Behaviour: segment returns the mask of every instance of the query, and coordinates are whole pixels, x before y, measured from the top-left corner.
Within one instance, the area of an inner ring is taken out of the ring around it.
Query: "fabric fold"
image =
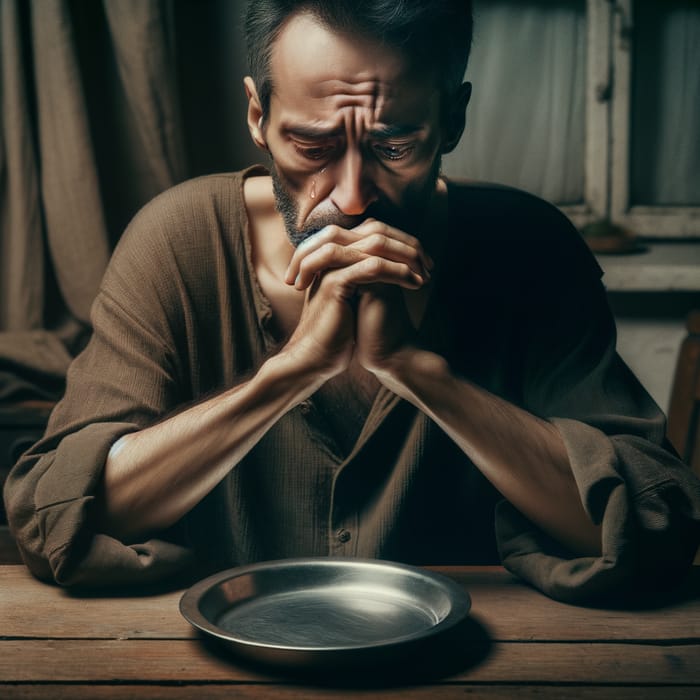
[[[594,428],[570,419],[552,419],[566,445],[572,469],[585,509],[594,522],[601,523],[602,554],[597,557],[579,557],[567,551],[504,500],[497,508],[496,525],[500,554],[506,567],[554,598],[572,603],[629,602],[648,593],[674,585],[692,562],[700,535],[700,484],[692,472],[662,449],[636,437],[608,436]],[[667,535],[671,532],[684,532],[687,536],[675,539]]]

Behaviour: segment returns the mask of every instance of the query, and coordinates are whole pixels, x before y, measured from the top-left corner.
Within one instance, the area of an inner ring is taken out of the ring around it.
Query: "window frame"
[[[611,50],[611,21],[612,13],[610,0],[586,0],[586,47],[585,110],[584,182],[583,203],[558,206],[572,221],[579,228],[608,216],[611,182],[609,149],[611,130],[609,105],[613,89],[612,55]]]
[[[586,204],[582,207],[559,207],[580,227],[597,219],[608,219],[641,238],[676,239],[700,238],[700,206],[632,205],[631,196],[632,79],[633,74],[634,0],[587,0],[587,42],[585,178],[584,195]]]

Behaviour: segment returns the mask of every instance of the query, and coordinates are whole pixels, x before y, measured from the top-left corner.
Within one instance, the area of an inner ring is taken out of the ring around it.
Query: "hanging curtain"
[[[473,48],[466,77],[473,85],[473,96],[467,112],[467,125],[463,139],[455,152],[444,159],[443,170],[450,176],[504,183],[527,190],[558,204],[583,202],[584,125],[586,9],[585,0],[474,0],[475,30]]]
[[[0,0],[0,73],[2,77],[0,131],[0,398],[52,397],[60,388],[60,381],[69,362],[89,333],[89,310],[114,245],[132,214],[151,197],[186,177],[187,170],[175,67],[172,4],[159,0],[109,0],[82,2],[63,0]]]
[[[632,203],[642,205],[700,205],[700,140],[697,136],[700,117],[700,3],[695,0],[673,0],[662,3],[636,2],[634,6],[634,59],[636,68],[633,79],[632,140]]]

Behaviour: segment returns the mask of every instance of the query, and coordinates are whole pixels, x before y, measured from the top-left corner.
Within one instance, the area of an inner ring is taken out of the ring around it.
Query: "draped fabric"
[[[241,0],[0,0],[0,399],[55,395],[60,389],[60,377],[89,334],[89,310],[111,252],[129,220],[146,201],[177,182],[202,173],[239,170],[263,158],[252,145],[245,125],[244,62],[241,23]],[[475,0],[475,42],[466,78],[475,84],[464,139],[442,165],[446,175],[516,185],[559,204],[581,202],[583,193],[586,0]],[[695,0],[675,0],[667,3],[635,2],[637,42],[633,118],[633,189],[636,203],[698,203],[700,168],[700,101],[699,62],[700,6]]]
[[[586,17],[584,0],[569,0],[517,2],[513,0],[474,0],[475,25],[474,42],[466,77],[473,85],[473,95],[467,114],[467,128],[458,148],[444,159],[443,170],[449,175],[512,185],[534,193],[558,204],[583,202],[585,62]]]
[[[670,2],[636,2],[635,10],[636,37],[634,59],[637,69],[634,74],[632,113],[632,203],[644,205],[700,205],[700,136],[698,132],[700,123],[700,3],[696,0],[674,0]]]
[[[443,170],[454,177],[501,182],[525,189],[560,205],[583,202],[584,190],[585,101],[586,85],[586,0],[474,0],[475,24],[474,44],[466,77],[474,85],[465,134],[455,152],[445,158]],[[632,75],[630,141],[631,148],[630,181],[633,205],[700,206],[700,2],[696,0],[634,0],[632,7]],[[616,134],[614,138],[627,138],[628,134]]]
[[[26,80],[29,69],[22,45],[21,19],[19,15],[21,0],[4,0],[0,6],[0,108],[0,223],[1,227],[0,247],[0,327],[9,330],[40,329],[43,324],[44,266],[43,237],[40,202],[39,171],[31,125],[26,118],[30,97]]]
[[[206,35],[225,3],[212,3],[198,13],[200,32],[188,25],[195,10],[186,3],[163,0],[0,0],[0,400],[51,396],[62,389],[57,381],[89,333],[89,311],[111,253],[124,227],[139,208],[154,195],[198,172],[189,167],[189,152],[197,151],[197,138],[186,137],[183,114],[198,114],[194,109],[183,110],[182,85],[201,98],[219,89],[239,87],[244,72],[242,64],[232,66],[216,81],[203,79],[214,72],[205,63],[216,56],[202,47],[213,38]],[[227,169],[241,166],[235,157],[215,164]],[[241,4],[227,2],[226,14],[238,13]],[[185,37],[180,47],[176,42],[178,21]],[[213,163],[196,157],[198,167],[205,170]],[[231,41],[238,29],[233,22],[227,41]],[[204,125],[208,142],[217,142]],[[186,61],[188,70],[183,80],[181,67]],[[239,129],[236,139],[249,138]],[[230,115],[221,115],[219,125]]]

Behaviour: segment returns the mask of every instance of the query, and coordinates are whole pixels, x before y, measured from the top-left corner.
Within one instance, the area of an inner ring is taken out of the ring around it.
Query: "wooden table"
[[[473,613],[467,632],[453,642],[455,657],[441,675],[424,675],[421,681],[395,677],[389,682],[364,678],[356,687],[326,679],[322,684],[244,665],[226,651],[199,638],[177,611],[181,590],[136,597],[102,596],[81,597],[33,580],[22,565],[0,565],[0,698],[283,698],[289,700],[340,698],[442,699],[447,698],[661,698],[700,698],[700,568],[696,567],[682,588],[653,608],[630,611],[587,609],[557,603],[528,588],[499,567],[453,567],[436,569],[465,585],[473,599]]]

